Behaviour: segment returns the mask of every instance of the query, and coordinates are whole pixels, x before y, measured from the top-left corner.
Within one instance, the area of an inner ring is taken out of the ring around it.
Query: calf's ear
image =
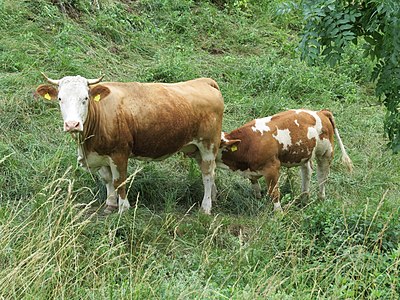
[[[39,85],[36,90],[36,94],[41,96],[47,100],[53,100],[57,99],[58,92],[56,88],[54,86],[45,84],[41,84],[43,85]]]
[[[230,151],[234,152],[235,150],[236,152],[241,141],[240,139],[234,139],[230,140],[222,139],[221,140],[220,148]]]
[[[107,87],[100,84],[101,85],[97,85],[92,88],[90,88],[90,95],[92,99],[96,102],[98,102],[105,98],[106,96],[110,94],[110,90]]]

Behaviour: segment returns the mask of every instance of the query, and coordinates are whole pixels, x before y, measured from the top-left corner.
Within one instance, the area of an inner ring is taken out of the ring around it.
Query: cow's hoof
[[[104,212],[104,214],[108,215],[113,213],[117,211],[118,210],[118,206],[106,205],[106,206],[103,212]]]
[[[202,207],[200,210],[201,212],[207,215],[211,215],[211,209],[205,208]]]
[[[120,199],[119,202],[119,208],[118,212],[121,214],[128,210],[130,208],[130,204],[128,200],[122,199]]]

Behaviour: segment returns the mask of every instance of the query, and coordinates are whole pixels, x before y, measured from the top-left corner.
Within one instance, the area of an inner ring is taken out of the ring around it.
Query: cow
[[[302,181],[302,196],[308,198],[312,171],[312,160],[315,156],[317,163],[317,176],[319,184],[318,198],[325,199],[325,185],[329,172],[330,164],[333,157],[333,136],[335,135],[342,153],[342,161],[351,173],[352,163],[345,149],[338,130],[335,125],[333,114],[327,110],[314,111],[302,109],[285,111],[268,117],[253,120],[229,133],[222,132],[220,148],[217,160],[217,166],[239,172],[244,176],[250,179],[256,197],[261,199],[261,192],[258,180],[262,175],[266,179],[267,192],[274,205],[274,211],[282,211],[280,200],[280,193],[278,185],[279,175],[281,166],[289,167],[300,166]]]
[[[212,202],[216,196],[216,188],[214,180],[215,162],[220,143],[224,102],[218,84],[210,78],[202,78],[176,83],[102,82],[102,77],[90,80],[80,76],[67,76],[57,80],[49,78],[42,73],[50,84],[39,85],[36,90],[37,94],[49,100],[58,100],[63,120],[64,131],[72,134],[78,141],[78,163],[90,172],[97,171],[105,182],[107,191],[105,212],[109,213],[117,210],[121,213],[130,207],[125,188],[127,173],[128,157],[143,160],[162,160],[178,152],[188,153],[198,161],[201,170],[204,188],[204,195],[200,209],[210,215]]]

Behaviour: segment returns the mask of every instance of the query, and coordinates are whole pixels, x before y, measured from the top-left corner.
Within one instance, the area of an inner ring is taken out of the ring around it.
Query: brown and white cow
[[[278,185],[280,166],[288,167],[301,166],[302,192],[308,196],[312,170],[311,161],[315,156],[317,163],[317,174],[319,185],[319,198],[325,198],[325,184],[329,171],[330,164],[333,157],[333,136],[335,135],[342,153],[342,161],[351,172],[352,162],[347,154],[336,127],[332,113],[328,110],[314,111],[300,109],[286,111],[267,117],[254,120],[229,133],[222,133],[220,149],[217,161],[217,166],[241,172],[244,176],[250,179],[256,196],[260,199],[261,195],[258,179],[263,176],[266,181],[268,192],[274,203],[274,210],[282,210],[280,203],[280,194]]]
[[[208,77],[177,83],[140,83],[100,82],[102,78],[92,80],[79,76],[68,76],[59,80],[47,79],[52,85],[40,85],[36,92],[48,100],[58,99],[64,123],[64,131],[72,133],[79,139],[78,154],[78,163],[90,171],[97,171],[104,180],[107,188],[106,213],[118,208],[120,213],[131,207],[126,197],[125,183],[127,176],[128,157],[146,160],[161,160],[179,151],[188,152],[198,160],[202,174],[204,187],[204,197],[200,208],[209,215],[211,208],[211,201],[216,197],[216,189],[214,181],[215,161],[220,143],[223,111],[224,107],[223,98],[216,82]]]

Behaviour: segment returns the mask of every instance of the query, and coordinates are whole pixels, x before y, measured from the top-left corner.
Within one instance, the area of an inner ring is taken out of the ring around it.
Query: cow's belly
[[[180,151],[187,146],[192,144],[196,145],[196,140],[201,138],[203,136],[199,136],[198,129],[199,125],[197,119],[191,114],[183,114],[178,111],[174,113],[172,111],[169,114],[165,112],[157,114],[157,119],[153,116],[146,121],[142,120],[142,124],[140,126],[135,132],[132,151],[132,156],[141,159],[145,158],[146,159],[161,160]],[[211,126],[208,130],[215,131]],[[205,122],[208,120],[202,120]]]
[[[171,153],[173,154],[167,154],[162,156],[156,157],[150,157],[146,156],[134,155],[133,154],[129,157],[139,160],[144,161],[160,161],[165,159],[176,153]]]
[[[221,161],[217,161],[217,167],[219,167],[219,168],[233,171],[241,176],[245,177],[250,179],[254,177],[259,177],[263,176],[261,170],[249,170],[251,169],[241,170],[240,169],[234,170],[232,169]]]
[[[237,173],[242,176],[246,178],[248,178],[250,179],[254,177],[258,177],[263,176],[261,172],[262,171],[252,171],[249,169],[243,171],[241,170],[234,171]]]
[[[303,165],[308,162],[311,158],[311,156],[307,156],[307,157],[302,158],[298,161],[287,161],[285,162],[281,161],[281,165],[285,167],[292,168],[290,167],[295,167]]]
[[[131,154],[131,156],[129,157],[136,159],[144,161],[160,161],[165,159],[179,152],[183,152],[186,155],[190,157],[197,157],[198,151],[198,145],[197,147],[198,142],[195,138],[194,140],[188,143],[183,146],[174,147],[165,149],[153,149],[148,151],[148,155],[145,155],[145,153],[141,153],[140,155],[135,154]]]

